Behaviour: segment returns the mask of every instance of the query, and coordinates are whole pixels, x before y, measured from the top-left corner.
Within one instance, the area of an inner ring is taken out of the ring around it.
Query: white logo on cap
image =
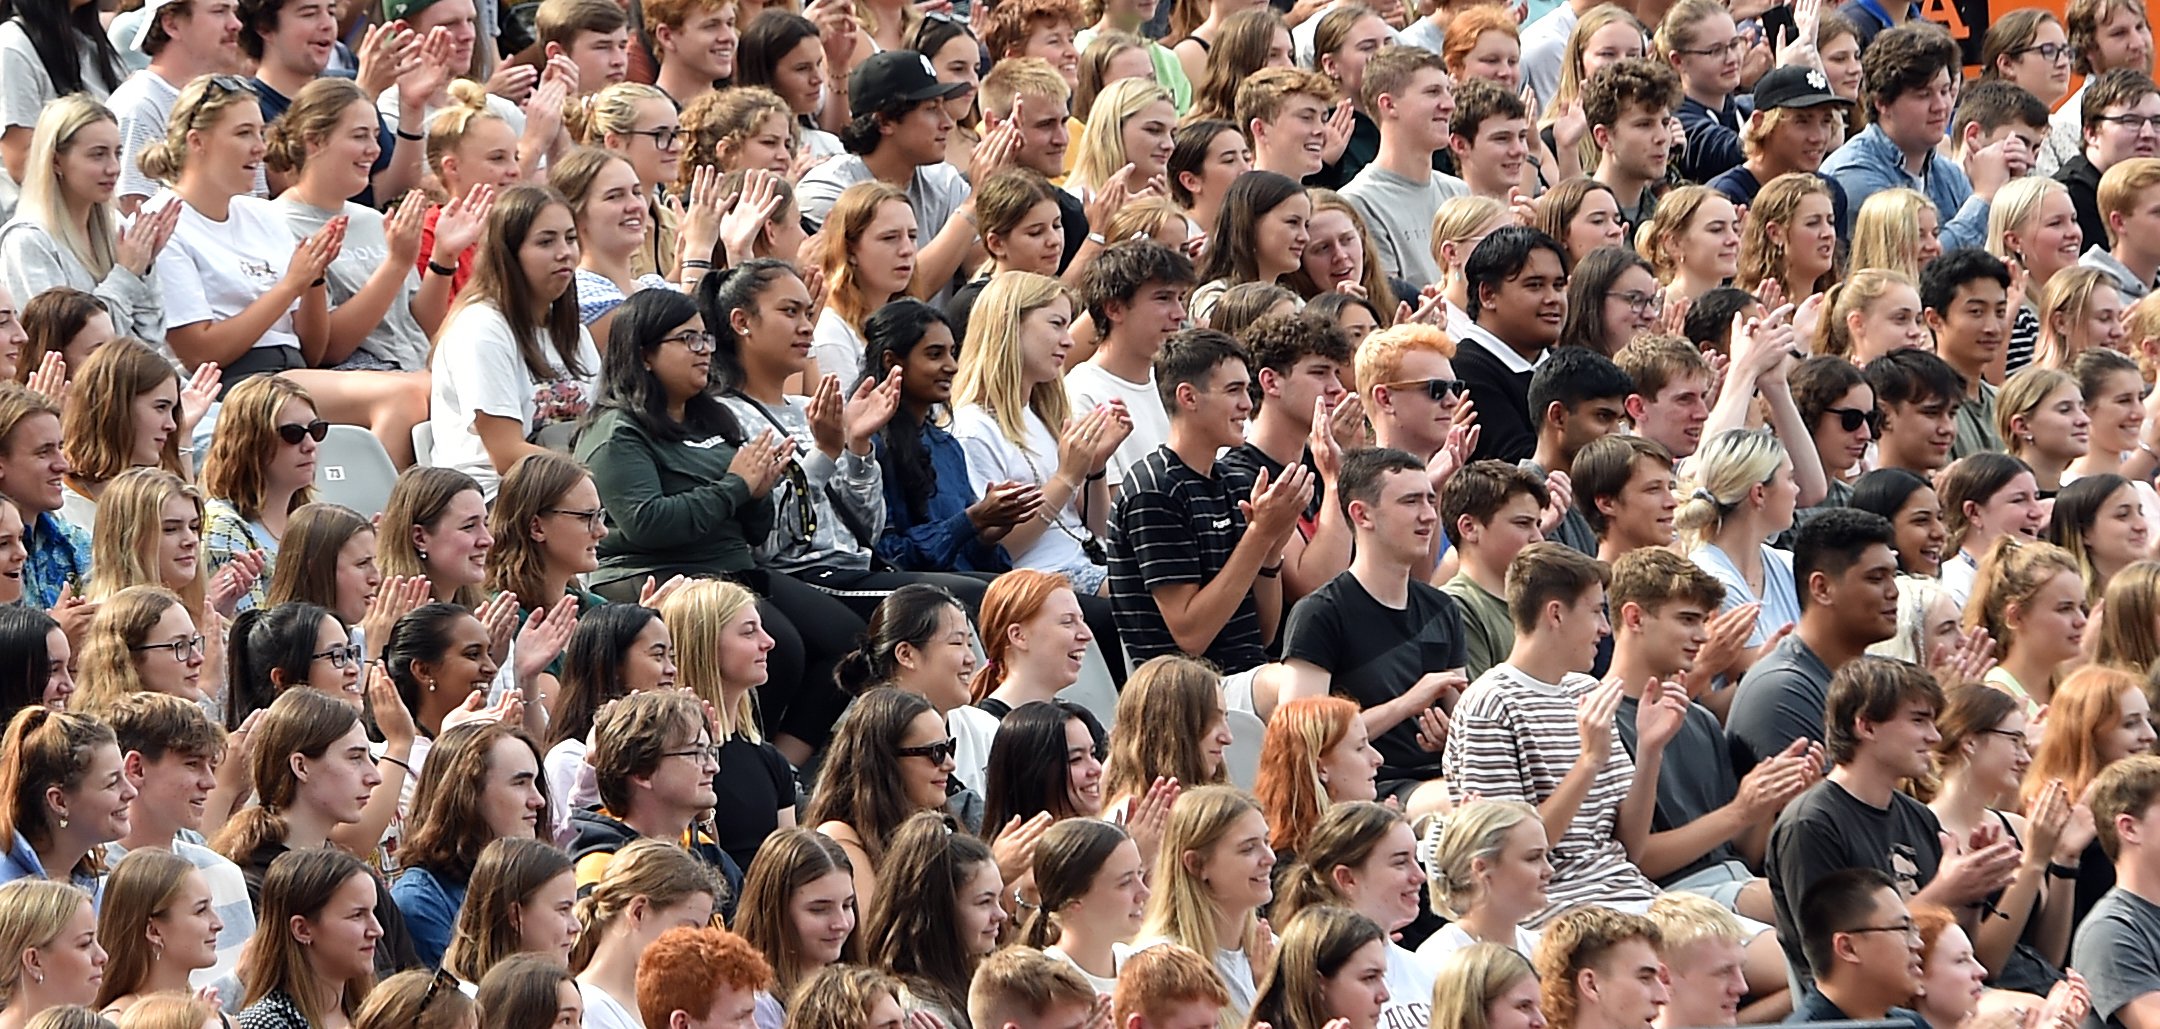
[[[1807,83],[1812,87],[1819,90],[1827,90],[1829,85],[1826,76],[1819,70],[1810,68],[1806,71],[1805,76]]]
[[[934,69],[931,63],[926,56],[918,54],[922,69],[924,73],[934,79],[936,77]]]

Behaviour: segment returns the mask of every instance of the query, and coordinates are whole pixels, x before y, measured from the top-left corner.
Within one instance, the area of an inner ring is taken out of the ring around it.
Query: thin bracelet
[[[402,769],[409,775],[415,774],[411,766],[405,761],[385,753],[377,760],[391,762]]]
[[[423,134],[408,133],[401,128],[393,132],[397,139],[409,141],[424,141],[425,137]]]

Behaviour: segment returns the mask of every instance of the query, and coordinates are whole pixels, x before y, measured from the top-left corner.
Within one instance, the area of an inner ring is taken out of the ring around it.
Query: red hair
[[[1254,791],[1270,829],[1270,844],[1275,850],[1297,852],[1329,803],[1317,771],[1323,756],[1347,738],[1352,720],[1361,716],[1359,706],[1351,700],[1329,696],[1299,698],[1278,706],[1269,721],[1262,745]]]
[[[1017,569],[999,575],[989,586],[980,607],[978,627],[986,658],[971,680],[972,699],[979,701],[995,689],[1002,677],[1006,653],[1009,646],[1008,630],[1034,618],[1057,590],[1072,590],[1071,581],[1063,574],[1029,569]]]

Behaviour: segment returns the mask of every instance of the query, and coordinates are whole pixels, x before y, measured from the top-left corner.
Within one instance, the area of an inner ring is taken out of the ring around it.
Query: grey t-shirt
[[[1832,672],[1818,655],[1796,634],[1785,637],[1773,650],[1749,670],[1738,685],[1725,726],[1735,773],[1743,774],[1762,761],[1782,751],[1797,737],[1821,742],[1824,736],[1824,713]]]
[[[1665,750],[1660,768],[1652,830],[1660,833],[1684,826],[1734,801],[1739,783],[1726,748],[1723,729],[1715,715],[1702,705],[1691,703],[1678,735]],[[1741,857],[1729,840],[1721,843],[1694,861],[1656,881],[1665,888],[1703,870]],[[1637,752],[1636,717],[1640,701],[1633,697],[1623,698],[1615,720],[1623,745],[1632,759]]]
[[[1468,195],[1468,187],[1461,179],[1435,171],[1425,183],[1415,182],[1375,164],[1368,164],[1340,191],[1366,223],[1369,238],[1377,248],[1386,274],[1420,287],[1439,282],[1441,273],[1431,251],[1431,225],[1439,206],[1447,199]]]
[[[2118,1012],[2144,994],[2160,992],[2160,906],[2117,885],[2096,902],[2074,934],[2070,965],[2084,974],[2091,992],[2091,1007],[2084,1023],[2085,1029],[2124,1029]]]
[[[299,240],[307,238],[340,213],[349,219],[343,247],[326,272],[328,300],[333,308],[349,301],[390,258],[383,213],[349,201],[336,213],[309,205],[287,193],[272,203]],[[421,285],[417,269],[407,265],[403,284],[380,320],[341,367],[387,367],[402,371],[423,372],[428,370],[429,336],[413,316],[411,304]]]

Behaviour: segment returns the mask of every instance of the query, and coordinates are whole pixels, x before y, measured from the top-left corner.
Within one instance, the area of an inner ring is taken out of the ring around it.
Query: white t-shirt
[[[481,484],[484,494],[492,498],[500,478],[473,426],[475,415],[485,414],[518,420],[525,440],[565,451],[576,420],[588,410],[595,394],[600,360],[589,332],[579,325],[575,352],[580,375],[565,369],[545,343],[552,374],[544,382],[530,375],[506,319],[490,304],[476,303],[459,307],[442,328],[432,363],[430,423],[434,434],[433,463],[466,472]]]
[[[1416,956],[1431,970],[1436,971],[1446,957],[1479,941],[1472,939],[1459,923],[1450,923],[1433,934],[1417,949]],[[1536,932],[1518,925],[1515,929],[1514,949],[1527,960],[1534,952],[1539,936]],[[1430,992],[1429,985],[1425,993],[1429,1000]],[[1391,974],[1393,961],[1391,953]]]
[[[315,208],[289,192],[273,202],[297,242],[317,233],[331,218],[341,215],[349,220],[342,248],[325,272],[327,297],[332,309],[353,299],[390,258],[384,214],[348,200],[338,212]],[[411,311],[422,282],[417,270],[407,266],[403,284],[354,354],[368,354],[378,363],[413,372],[426,371],[430,346],[428,335]]]
[[[233,318],[275,287],[285,274],[297,243],[281,212],[266,201],[251,197],[233,197],[225,221],[213,221],[166,189],[145,202],[144,211],[160,210],[168,203],[184,204],[172,237],[156,259],[156,273],[164,298],[169,328]],[[301,347],[294,323],[297,298],[253,346],[257,347]]]
[[[1380,1014],[1376,1029],[1425,1029],[1429,1024],[1431,1004],[1436,968],[1422,960],[1419,956],[1397,944],[1389,942],[1387,946],[1387,963],[1384,981],[1389,997]]]
[[[1115,975],[1107,978],[1094,975],[1082,967],[1058,946],[1052,945],[1044,948],[1043,954],[1065,962],[1084,977],[1100,996],[1109,996],[1114,993],[1117,982]],[[1113,952],[1113,966],[1117,963],[1115,952]],[[1382,1029],[1394,1029],[1394,1027],[1382,1027]],[[1429,995],[1430,988],[1429,983],[1427,989]]]
[[[579,980],[578,984],[585,1007],[583,1025],[585,1029],[645,1029],[641,1019],[634,1010],[624,1005],[605,990],[589,982]]]
[[[1111,399],[1122,400],[1132,417],[1133,431],[1112,455],[1105,467],[1111,494],[1114,498],[1126,471],[1168,441],[1168,421],[1151,368],[1147,381],[1136,383],[1116,375],[1091,361],[1076,366],[1064,377],[1067,395],[1076,416]]]
[[[948,732],[955,741],[954,775],[965,786],[981,794],[985,790],[988,754],[1001,720],[987,710],[970,704],[952,710],[946,717]]]
[[[850,395],[862,373],[867,342],[833,307],[827,306],[821,312],[814,328],[810,353],[821,375],[837,375],[842,397]],[[815,383],[805,383],[805,389],[813,388]]]
[[[977,496],[986,495],[989,485],[1008,480],[1042,486],[1056,473],[1058,447],[1057,436],[1031,409],[1025,416],[1026,448],[1013,444],[1002,433],[990,411],[977,403],[961,407],[954,413],[950,432],[960,443],[968,465],[970,485]],[[1007,547],[1015,567],[1057,571],[1090,563],[1078,539],[1087,535],[1086,523],[1080,518],[1077,496],[1057,513],[1057,524],[1043,531],[1032,545],[1015,553]]]

